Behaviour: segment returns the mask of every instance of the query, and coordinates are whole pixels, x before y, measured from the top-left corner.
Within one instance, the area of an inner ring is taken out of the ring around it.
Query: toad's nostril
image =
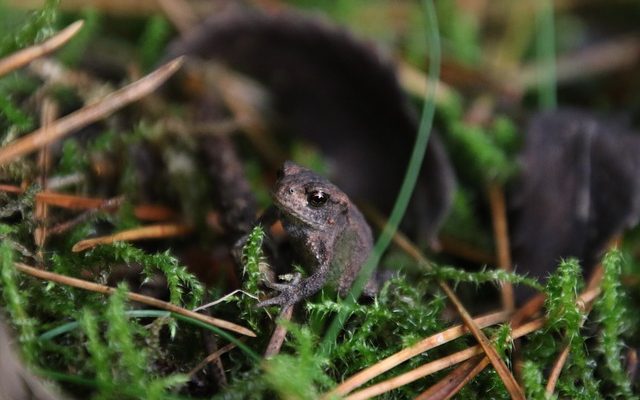
[[[289,194],[293,194],[294,193],[294,189],[292,188],[289,189]]]

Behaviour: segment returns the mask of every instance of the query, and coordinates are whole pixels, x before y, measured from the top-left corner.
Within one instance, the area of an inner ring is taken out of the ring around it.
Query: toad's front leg
[[[277,296],[258,303],[258,307],[264,307],[278,305],[282,307],[295,304],[306,298],[307,298],[318,292],[327,282],[330,276],[329,272],[330,270],[329,263],[324,263],[319,266],[312,275],[304,279],[296,279],[291,283],[286,284],[278,283],[267,283],[267,286],[281,293]]]

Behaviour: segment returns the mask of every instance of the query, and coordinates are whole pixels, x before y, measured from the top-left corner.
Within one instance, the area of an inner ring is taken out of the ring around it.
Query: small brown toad
[[[272,196],[275,206],[265,213],[264,223],[269,225],[279,219],[289,237],[300,262],[310,272],[310,276],[287,284],[281,283],[269,283],[268,286],[280,292],[277,296],[259,303],[259,306],[292,305],[314,294],[327,284],[334,285],[341,296],[345,296],[372,250],[373,242],[371,230],[360,211],[341,190],[326,179],[312,171],[287,160],[280,172]],[[368,284],[367,292],[374,292],[373,284]]]

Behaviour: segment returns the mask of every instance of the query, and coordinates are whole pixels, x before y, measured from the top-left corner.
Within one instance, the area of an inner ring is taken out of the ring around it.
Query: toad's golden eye
[[[314,190],[307,195],[307,200],[309,205],[316,208],[323,206],[328,200],[330,196],[326,193],[322,191],[316,190]]]

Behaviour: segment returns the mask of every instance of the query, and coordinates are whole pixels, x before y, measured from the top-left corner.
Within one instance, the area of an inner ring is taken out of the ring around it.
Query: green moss
[[[10,53],[46,39],[54,33],[54,25],[57,15],[57,7],[60,0],[46,0],[42,8],[32,12],[26,17],[20,26],[20,28],[13,32],[3,32],[3,39],[0,40],[0,57],[3,57]]]
[[[621,361],[624,347],[623,338],[629,332],[631,327],[628,315],[628,300],[621,288],[620,282],[622,267],[624,261],[621,251],[613,250],[606,254],[602,264],[604,271],[601,285],[602,293],[595,303],[594,310],[597,314],[602,328],[598,336],[599,350],[604,357],[606,365],[602,372],[604,376],[614,384],[614,389],[610,394],[615,397],[629,399],[633,398],[631,384]]]
[[[4,299],[4,303],[11,320],[18,330],[18,340],[21,346],[23,356],[26,361],[31,364],[35,363],[39,359],[38,354],[38,345],[36,339],[35,330],[36,322],[26,311],[29,303],[28,298],[20,288],[14,265],[13,251],[9,246],[8,242],[4,240],[0,242],[0,280],[1,284],[0,291]],[[6,232],[7,228],[2,229]]]
[[[473,283],[477,285],[487,282],[493,282],[497,283],[504,282],[508,282],[514,284],[520,284],[528,286],[540,291],[544,288],[537,280],[499,269],[486,269],[476,272],[470,272],[462,269],[449,266],[435,266],[434,264],[432,271],[425,274],[426,278],[443,280],[448,281],[452,281],[457,283],[464,282]]]
[[[141,65],[147,70],[151,69],[163,55],[164,50],[170,37],[171,28],[168,22],[164,17],[156,15],[147,20],[143,34],[139,40],[139,44]]]
[[[91,44],[102,32],[102,15],[95,9],[89,7],[82,10],[78,19],[82,19],[84,23],[81,30],[58,52],[57,57],[65,64],[69,66],[74,66],[82,59],[87,49]]]
[[[256,297],[260,296],[264,293],[260,285],[265,279],[265,268],[268,268],[263,252],[262,247],[265,235],[264,229],[258,224],[249,235],[245,244],[242,250],[242,261],[244,266],[243,273],[243,284],[242,288],[244,292]],[[257,309],[255,306],[257,300],[246,295],[235,297],[241,310],[240,314],[241,318],[249,324],[252,330],[260,332],[260,320],[265,314],[264,309]]]

